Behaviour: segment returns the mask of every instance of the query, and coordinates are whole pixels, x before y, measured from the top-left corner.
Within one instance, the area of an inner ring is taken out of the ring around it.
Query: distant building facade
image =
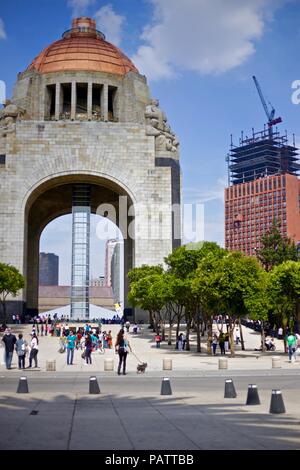
[[[44,286],[58,286],[59,282],[59,257],[53,253],[47,253],[41,252],[39,259],[39,285]]]
[[[43,312],[69,305],[70,301],[71,286],[39,286],[39,313]],[[113,298],[112,289],[108,287],[90,287],[89,290],[90,302],[94,305],[112,310],[114,310],[114,302]]]
[[[91,287],[102,287],[106,286],[105,281],[105,276],[100,276],[97,278],[92,278],[90,284]]]

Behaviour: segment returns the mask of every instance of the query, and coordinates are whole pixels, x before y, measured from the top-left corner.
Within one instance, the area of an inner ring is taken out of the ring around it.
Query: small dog
[[[147,367],[147,363],[143,363],[145,362],[142,363],[137,365],[137,373],[145,373],[146,367]]]

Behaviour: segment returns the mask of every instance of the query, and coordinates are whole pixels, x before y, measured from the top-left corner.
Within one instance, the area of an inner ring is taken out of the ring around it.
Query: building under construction
[[[231,145],[230,152],[227,157],[228,169],[228,186],[225,190],[225,247],[230,250],[239,250],[248,255],[255,255],[261,247],[261,237],[268,232],[275,221],[280,228],[283,237],[288,237],[294,240],[297,245],[300,241],[300,182],[297,177],[299,169],[297,149],[293,138],[293,145],[289,144],[287,134],[281,135],[275,126],[283,121],[280,117],[275,118],[275,110],[271,104],[271,109],[267,104],[257,79],[253,75],[253,79],[265,112],[267,116],[268,122],[263,131],[255,133],[252,129],[252,136],[241,136],[238,147],[234,145],[231,137]]]
[[[237,147],[231,142],[230,154],[227,159],[228,163],[228,174],[229,184],[225,191],[225,247],[230,250],[239,250],[248,255],[255,255],[260,248],[262,236],[269,231],[274,221],[279,224],[282,236],[291,238],[298,244],[300,240],[300,182],[297,176],[300,166],[297,162],[297,149],[294,144],[289,146],[287,135],[282,135],[276,130],[265,128],[263,132],[253,133],[251,138],[242,136]]]

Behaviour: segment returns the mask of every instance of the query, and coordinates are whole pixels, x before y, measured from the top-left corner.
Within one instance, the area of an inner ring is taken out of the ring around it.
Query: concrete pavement
[[[173,365],[173,373],[194,374],[202,373],[206,371],[218,371],[218,360],[221,356],[219,350],[217,356],[207,356],[206,351],[206,341],[202,343],[202,353],[196,353],[196,341],[195,334],[192,334],[191,351],[181,351],[175,350],[174,341],[172,346],[168,346],[164,341],[158,350],[155,345],[153,332],[143,325],[141,333],[135,336],[132,332],[128,335],[134,354],[129,354],[127,360],[127,370],[129,374],[136,374],[137,359],[135,355],[142,361],[148,364],[146,375],[159,375],[162,370],[163,359],[167,357],[172,359]],[[272,366],[272,357],[277,356],[281,358],[281,369],[293,371],[300,370],[300,357],[297,363],[289,363],[288,357],[283,351],[283,341],[276,340],[276,352],[268,352],[263,354],[253,350],[259,347],[260,341],[260,335],[252,330],[242,327],[245,340],[246,351],[241,351],[241,347],[237,346],[236,355],[233,359],[227,354],[229,370],[242,370],[246,371],[253,370],[270,370]],[[104,372],[104,358],[113,358],[115,372],[118,364],[118,357],[113,350],[106,349],[104,354],[92,353],[93,365],[87,365],[81,357],[81,351],[75,351],[74,365],[69,367],[66,363],[66,353],[59,353],[59,338],[47,336],[39,337],[39,351],[38,355],[39,371],[46,371],[46,360],[55,359],[56,363],[56,371],[66,373],[82,372],[86,371],[91,373]],[[21,330],[29,342],[31,329],[30,325],[18,325],[12,328],[16,334]],[[17,357],[15,353],[11,371],[6,371],[3,362],[0,367],[0,372],[12,374],[19,373],[17,366]],[[118,325],[103,325],[103,329],[112,330],[114,341],[120,326]],[[0,359],[4,358],[1,348],[0,350]],[[36,370],[32,369],[32,373],[37,374]]]
[[[192,343],[192,351],[177,351],[163,343],[161,349],[156,349],[152,332],[145,327],[139,336],[129,335],[133,350],[140,358],[149,364],[145,375],[136,375],[136,359],[131,353],[128,358],[128,375],[119,377],[115,372],[104,372],[104,357],[113,357],[117,359],[113,351],[106,351],[104,355],[93,353],[93,366],[86,366],[80,356],[80,352],[76,353],[74,366],[66,366],[66,354],[60,354],[58,338],[40,337],[39,368],[19,372],[16,366],[16,355],[13,362],[14,369],[7,371],[2,365],[0,372],[0,449],[49,450],[67,449],[72,450],[142,450],[257,449],[300,449],[300,409],[299,405],[300,371],[299,362],[290,365],[287,356],[279,350],[282,345],[278,342],[276,354],[281,357],[282,369],[271,369],[271,358],[273,353],[259,354],[252,349],[259,344],[259,335],[244,328],[246,344],[250,350],[243,352],[238,349],[236,358],[228,358],[229,370],[218,370],[218,360],[221,356],[213,357],[195,353],[195,337]],[[281,415],[269,414],[272,388],[281,388],[287,412]],[[246,406],[247,387],[251,382],[258,384],[261,406]],[[224,381],[228,377],[233,377],[238,396],[234,399],[224,399]],[[173,392],[173,396],[160,396],[161,379],[164,375],[170,377]],[[97,375],[101,391],[101,395],[88,395],[88,384],[90,375]],[[16,394],[19,375],[27,375],[30,394]],[[173,371],[162,371],[162,359],[170,356],[173,360]],[[45,372],[46,359],[56,359],[57,372]],[[26,337],[29,333],[29,327],[20,326]],[[111,325],[114,337],[120,327]]]

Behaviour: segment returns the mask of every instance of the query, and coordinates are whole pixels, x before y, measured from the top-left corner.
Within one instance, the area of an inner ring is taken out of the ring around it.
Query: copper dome
[[[36,70],[43,74],[55,72],[74,71],[80,71],[103,72],[120,75],[124,75],[130,71],[139,73],[134,65],[127,56],[124,55],[120,49],[106,41],[104,35],[100,32],[96,30],[96,21],[86,17],[82,17],[77,19],[73,20],[72,29],[63,34],[63,38],[55,42],[42,51],[34,60],[28,68],[28,70]]]

